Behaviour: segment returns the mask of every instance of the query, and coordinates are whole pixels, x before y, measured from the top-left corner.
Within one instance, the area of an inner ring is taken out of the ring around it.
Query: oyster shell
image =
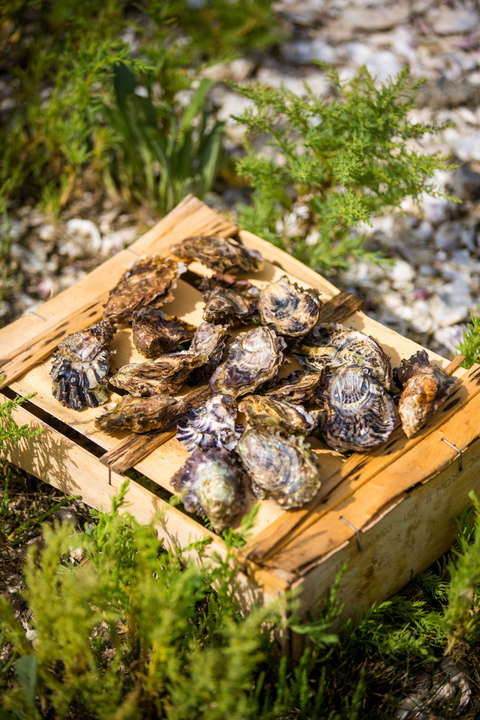
[[[392,381],[392,371],[390,359],[375,339],[357,330],[336,323],[318,324],[296,347],[294,353],[299,362],[311,370],[328,371],[347,365],[355,365],[369,370],[372,377],[382,384],[386,391],[390,389]]]
[[[274,398],[266,396],[251,395],[244,398],[239,405],[239,410],[246,415],[248,426],[258,426],[274,430],[285,431],[290,434],[307,435],[311,433],[315,427],[315,422],[312,416],[300,405],[296,405]]]
[[[173,299],[173,290],[176,286],[177,277],[187,268],[183,263],[179,263],[175,260],[154,255],[141,258],[129,267],[117,284],[110,292],[103,314],[103,319],[108,319],[114,323],[126,323],[130,322],[134,313],[147,305],[157,307]]]
[[[187,238],[180,242],[171,246],[169,251],[186,262],[196,260],[218,273],[233,272],[256,272],[263,269],[263,259],[260,253],[253,249],[248,249],[236,240],[215,235],[207,236],[199,235]]]
[[[64,339],[53,354],[50,375],[53,379],[52,395],[64,405],[76,410],[86,407],[95,407],[108,401],[108,395],[106,378],[110,368],[110,351],[109,346],[115,332],[114,326],[109,321],[100,321],[81,331],[75,332]]]
[[[195,333],[196,327],[185,321],[174,316],[169,316],[157,308],[147,307],[134,314],[132,322],[133,340],[136,349],[142,354],[151,359],[158,358],[161,354],[173,352],[179,343],[190,341]]]
[[[319,372],[298,371],[297,369],[271,386],[263,388],[266,396],[293,403],[308,404],[315,400],[315,396],[323,379],[323,374]]]
[[[205,452],[195,449],[184,465],[175,473],[171,480],[172,487],[180,493],[185,509],[189,512],[194,512],[209,518],[215,531],[220,532],[229,526],[235,517],[243,508],[244,498],[243,494],[241,469],[230,459],[227,451],[223,449],[218,450],[213,448]]]
[[[187,380],[188,385],[196,385],[210,378],[210,377],[219,364],[223,356],[227,335],[228,325],[220,325],[203,321],[197,329],[191,343],[189,351],[194,354],[195,358],[192,371]]]
[[[258,288],[246,280],[238,279],[230,275],[217,273],[210,278],[204,278],[199,288],[205,301],[203,317],[208,322],[222,323],[226,322],[233,326],[247,323],[254,319],[258,319],[258,303],[260,292]]]
[[[297,338],[306,335],[314,326],[318,319],[321,303],[316,291],[303,289],[295,283],[290,282],[287,276],[283,276],[276,282],[266,285],[260,293],[259,308],[261,320],[264,325],[272,325],[278,334]]]
[[[211,448],[231,450],[235,447],[243,431],[243,426],[235,423],[237,412],[237,404],[233,398],[226,395],[213,395],[201,408],[189,410],[182,420],[178,423],[176,436],[179,441],[186,446],[188,451],[192,451],[197,447],[204,450]]]
[[[239,334],[230,347],[225,361],[217,367],[210,380],[210,386],[214,392],[229,395],[236,397],[252,392],[263,383],[275,377],[285,358],[282,351],[287,347],[285,341],[270,328],[260,326],[251,330]]]
[[[303,437],[295,436],[288,437],[257,428],[250,428],[244,433],[237,446],[236,450],[251,480],[253,493],[260,499],[270,498],[278,505],[287,509],[301,506],[313,499],[320,488],[320,465],[317,457]]]
[[[325,388],[317,394],[317,400],[322,410],[319,428],[326,443],[334,449],[342,451],[365,451],[387,440],[394,428],[396,416],[394,403],[381,384],[366,370],[356,365],[341,367],[332,375],[325,378]]]
[[[421,350],[407,359],[402,360],[400,367],[395,369],[396,380],[403,388],[399,401],[398,409],[404,432],[410,438],[420,429],[424,426],[429,418],[454,389],[456,382],[441,368],[431,362],[426,351]]]

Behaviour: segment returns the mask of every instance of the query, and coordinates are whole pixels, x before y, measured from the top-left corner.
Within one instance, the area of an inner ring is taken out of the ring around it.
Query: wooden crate
[[[289,589],[301,589],[302,610],[313,612],[346,560],[350,561],[338,591],[349,615],[390,596],[447,550],[455,532],[454,516],[466,505],[470,489],[480,493],[480,366],[464,371],[454,365],[449,368],[459,379],[457,389],[422,431],[409,441],[398,427],[385,445],[366,454],[354,454],[348,458],[313,441],[322,464],[322,486],[317,498],[305,508],[284,512],[269,501],[262,501],[249,543],[238,553],[239,575],[247,603],[269,600]],[[114,435],[95,429],[93,420],[102,410],[89,408],[78,412],[62,406],[52,397],[49,356],[66,334],[82,329],[99,319],[110,290],[137,256],[152,253],[168,254],[169,245],[193,234],[234,234],[239,230],[195,198],[188,198],[135,243],[101,265],[80,282],[0,331],[1,371],[5,376],[4,395],[36,393],[28,405],[18,409],[16,422],[45,430],[39,440],[25,441],[8,452],[8,460],[69,494],[78,494],[92,507],[109,509],[111,496],[118,491],[127,468],[133,468],[171,494],[170,477],[184,462],[188,453],[171,433],[152,433],[136,437],[125,432]],[[211,537],[210,550],[225,554],[223,540],[164,499],[132,479],[128,493],[129,511],[144,524],[160,511],[164,514],[155,524],[167,543],[185,544],[204,535]],[[318,274],[265,241],[245,231],[238,232],[245,245],[259,249],[266,260],[264,271],[249,278],[259,286],[287,274],[301,285],[317,288],[324,301],[339,295],[336,288]],[[394,367],[421,347],[357,311],[342,321],[375,337],[390,356]],[[180,280],[173,300],[165,310],[199,325],[203,302],[193,283]],[[130,329],[120,329],[114,339],[116,366],[140,359],[132,345]],[[211,272],[194,262],[189,269],[199,275]],[[440,366],[447,367],[450,362],[434,353],[428,353]],[[247,509],[257,502],[249,496]]]

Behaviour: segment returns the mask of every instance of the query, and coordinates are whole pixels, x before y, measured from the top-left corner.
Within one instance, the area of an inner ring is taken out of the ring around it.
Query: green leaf
[[[127,96],[133,94],[137,83],[135,76],[125,63],[121,62],[115,64],[114,71],[114,75],[113,80],[115,96],[119,107],[122,112],[126,113],[126,100]]]
[[[35,690],[36,686],[38,661],[37,656],[33,655],[27,655],[20,658],[15,664],[15,666],[18,678],[23,688],[28,705],[31,707],[35,707]]]

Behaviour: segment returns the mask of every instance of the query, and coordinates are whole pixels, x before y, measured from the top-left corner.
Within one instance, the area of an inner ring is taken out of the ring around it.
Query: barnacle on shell
[[[52,367],[49,374],[53,379],[53,385],[52,390],[54,397],[64,405],[76,410],[86,407],[95,407],[108,401],[108,393],[106,380],[110,367],[110,351],[109,346],[115,332],[114,326],[109,321],[100,321],[83,330],[69,335],[61,342],[52,356]]]

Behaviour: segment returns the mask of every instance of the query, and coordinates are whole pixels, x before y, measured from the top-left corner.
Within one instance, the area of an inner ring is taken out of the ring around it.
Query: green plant
[[[305,96],[301,97],[283,87],[277,89],[261,85],[247,86],[233,85],[237,91],[253,104],[234,120],[247,128],[245,143],[246,155],[238,161],[238,172],[250,180],[253,190],[252,206],[241,210],[240,221],[244,227],[268,239],[310,265],[326,272],[347,267],[352,255],[377,262],[381,257],[378,253],[366,252],[364,234],[353,235],[352,228],[370,224],[371,217],[391,211],[408,196],[418,200],[422,194],[441,195],[430,178],[436,168],[445,167],[445,158],[423,154],[408,144],[440,128],[411,122],[409,112],[414,105],[413,94],[420,83],[411,81],[406,69],[393,80],[378,88],[365,67],[352,80],[342,83],[336,70],[327,71],[335,93],[332,99],[317,97],[305,82]],[[273,156],[261,151],[265,144],[273,150]]]
[[[17,424],[12,414],[24,403],[34,396],[34,393],[23,397],[18,396],[12,399],[6,399],[0,403],[0,451],[5,449],[9,443],[16,445],[24,438],[31,439],[41,434],[44,430],[40,429],[32,430],[28,424],[20,426]],[[0,376],[0,388],[1,386],[5,376]]]
[[[459,353],[465,356],[462,366],[468,369],[475,363],[480,362],[480,305],[477,305],[477,314],[475,315],[472,310],[470,313],[471,323],[467,323],[466,329],[464,330],[462,339],[455,348]]]
[[[210,120],[206,96],[213,82],[203,79],[192,94],[187,106],[182,108],[179,103],[171,104],[162,98],[155,99],[152,74],[148,77],[146,98],[136,93],[137,81],[134,75],[124,63],[116,64],[114,76],[115,106],[99,100],[97,107],[110,130],[115,133],[115,150],[111,151],[109,161],[105,168],[103,178],[107,187],[128,202],[147,203],[163,212],[169,212],[186,194],[193,193],[202,199],[211,188],[216,178],[223,150],[223,122]]]

